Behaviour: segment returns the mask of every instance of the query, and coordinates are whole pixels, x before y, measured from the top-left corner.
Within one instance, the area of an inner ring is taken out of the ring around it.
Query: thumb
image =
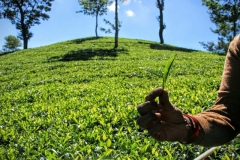
[[[158,96],[159,98],[159,104],[160,106],[163,110],[168,112],[169,111],[173,111],[174,109],[173,105],[171,104],[169,100],[168,91],[161,88],[157,88],[155,89],[154,89],[151,93],[146,96],[145,100],[148,101],[154,101]]]
[[[170,103],[169,98],[168,91],[167,90],[163,90],[163,94],[160,96],[159,97],[159,103],[162,107],[163,110],[167,112],[173,111],[174,109],[173,105]]]

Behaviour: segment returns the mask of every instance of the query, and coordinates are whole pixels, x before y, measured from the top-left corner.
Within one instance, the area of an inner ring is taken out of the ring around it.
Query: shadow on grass
[[[86,41],[94,40],[104,38],[102,37],[85,37],[87,38],[76,39],[75,42],[76,40],[76,44],[80,44]]]
[[[86,60],[96,59],[103,60],[113,60],[120,54],[128,54],[128,50],[123,48],[113,49],[104,49],[100,48],[92,49],[87,48],[85,49],[73,50],[62,56],[56,56],[52,57],[47,61],[69,61]]]
[[[178,47],[164,44],[150,44],[150,48],[152,49],[159,50],[163,50],[178,51],[191,53],[189,52],[196,52],[201,50],[198,50],[190,49]],[[226,54],[222,54],[218,53],[209,52],[207,53],[214,54],[215,54],[219,56],[226,56]],[[200,51],[202,52],[206,52],[207,51]]]
[[[140,42],[140,41],[137,43],[141,44],[145,44],[150,45],[151,50],[152,49],[159,50],[167,50],[174,51],[189,52],[193,52],[198,50],[196,50],[190,49],[178,47],[165,44],[155,44],[147,42]]]
[[[194,52],[198,50],[196,50],[190,49],[178,47],[168,45],[164,44],[150,44],[150,48],[152,49],[159,50],[167,50],[174,51],[189,52]]]
[[[13,51],[9,52],[1,52],[0,55],[1,56],[13,53],[15,52]]]

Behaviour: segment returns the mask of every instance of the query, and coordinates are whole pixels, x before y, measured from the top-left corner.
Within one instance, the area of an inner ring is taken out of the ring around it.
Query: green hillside
[[[114,38],[85,38],[53,44],[48,46],[19,51],[0,56],[0,109],[1,113],[0,120],[0,159],[99,159],[191,159],[204,152],[207,148],[189,145],[185,146],[179,143],[159,143],[148,136],[147,132],[139,128],[136,124],[138,114],[136,110],[137,105],[143,102],[146,95],[154,88],[161,87],[162,81],[161,75],[167,60],[177,52],[177,56],[173,65],[165,88],[169,91],[171,102],[176,105],[186,113],[196,114],[212,106],[216,98],[220,82],[225,57],[208,53],[166,45],[161,45],[155,42],[129,39],[119,39],[119,46],[118,50],[112,50]],[[237,142],[232,142],[216,151],[212,158],[225,159],[233,159],[240,158],[236,150],[238,146]]]

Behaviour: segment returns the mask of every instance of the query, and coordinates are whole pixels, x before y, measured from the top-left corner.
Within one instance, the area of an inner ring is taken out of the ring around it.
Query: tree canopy
[[[109,1],[107,0],[78,0],[81,7],[82,7],[80,11],[76,12],[79,13],[84,13],[86,15],[90,15],[95,16],[96,20],[95,33],[97,38],[98,36],[97,32],[98,26],[98,16],[101,16],[107,13],[107,6],[109,3]]]
[[[26,49],[28,48],[28,41],[33,37],[33,33],[30,30],[31,27],[35,25],[39,25],[41,19],[44,20],[49,20],[49,15],[45,13],[51,11],[51,7],[52,3],[54,0],[0,0],[0,19],[5,18],[10,20],[12,24],[16,25],[16,29],[20,31],[18,37],[19,38],[24,41],[23,42],[23,48]]]
[[[7,36],[3,39],[5,39],[5,43],[3,47],[3,51],[8,52],[16,51],[18,48],[19,47],[22,45],[20,40],[16,37],[11,35]]]
[[[200,42],[203,46],[206,49],[211,52],[221,53],[226,53],[230,42],[240,31],[240,1],[238,0],[202,0],[202,4],[207,7],[209,11],[208,12],[210,16],[210,20],[216,25],[216,29],[211,29],[212,33],[218,34],[218,42],[216,45],[214,42],[210,42],[204,43],[205,42]]]

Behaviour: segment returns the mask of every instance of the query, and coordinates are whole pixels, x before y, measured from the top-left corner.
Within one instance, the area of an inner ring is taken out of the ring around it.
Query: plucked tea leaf
[[[176,55],[176,53],[173,57],[168,60],[166,65],[165,66],[163,77],[163,81],[162,88],[164,89],[167,78],[170,71],[172,65],[175,59]]]

